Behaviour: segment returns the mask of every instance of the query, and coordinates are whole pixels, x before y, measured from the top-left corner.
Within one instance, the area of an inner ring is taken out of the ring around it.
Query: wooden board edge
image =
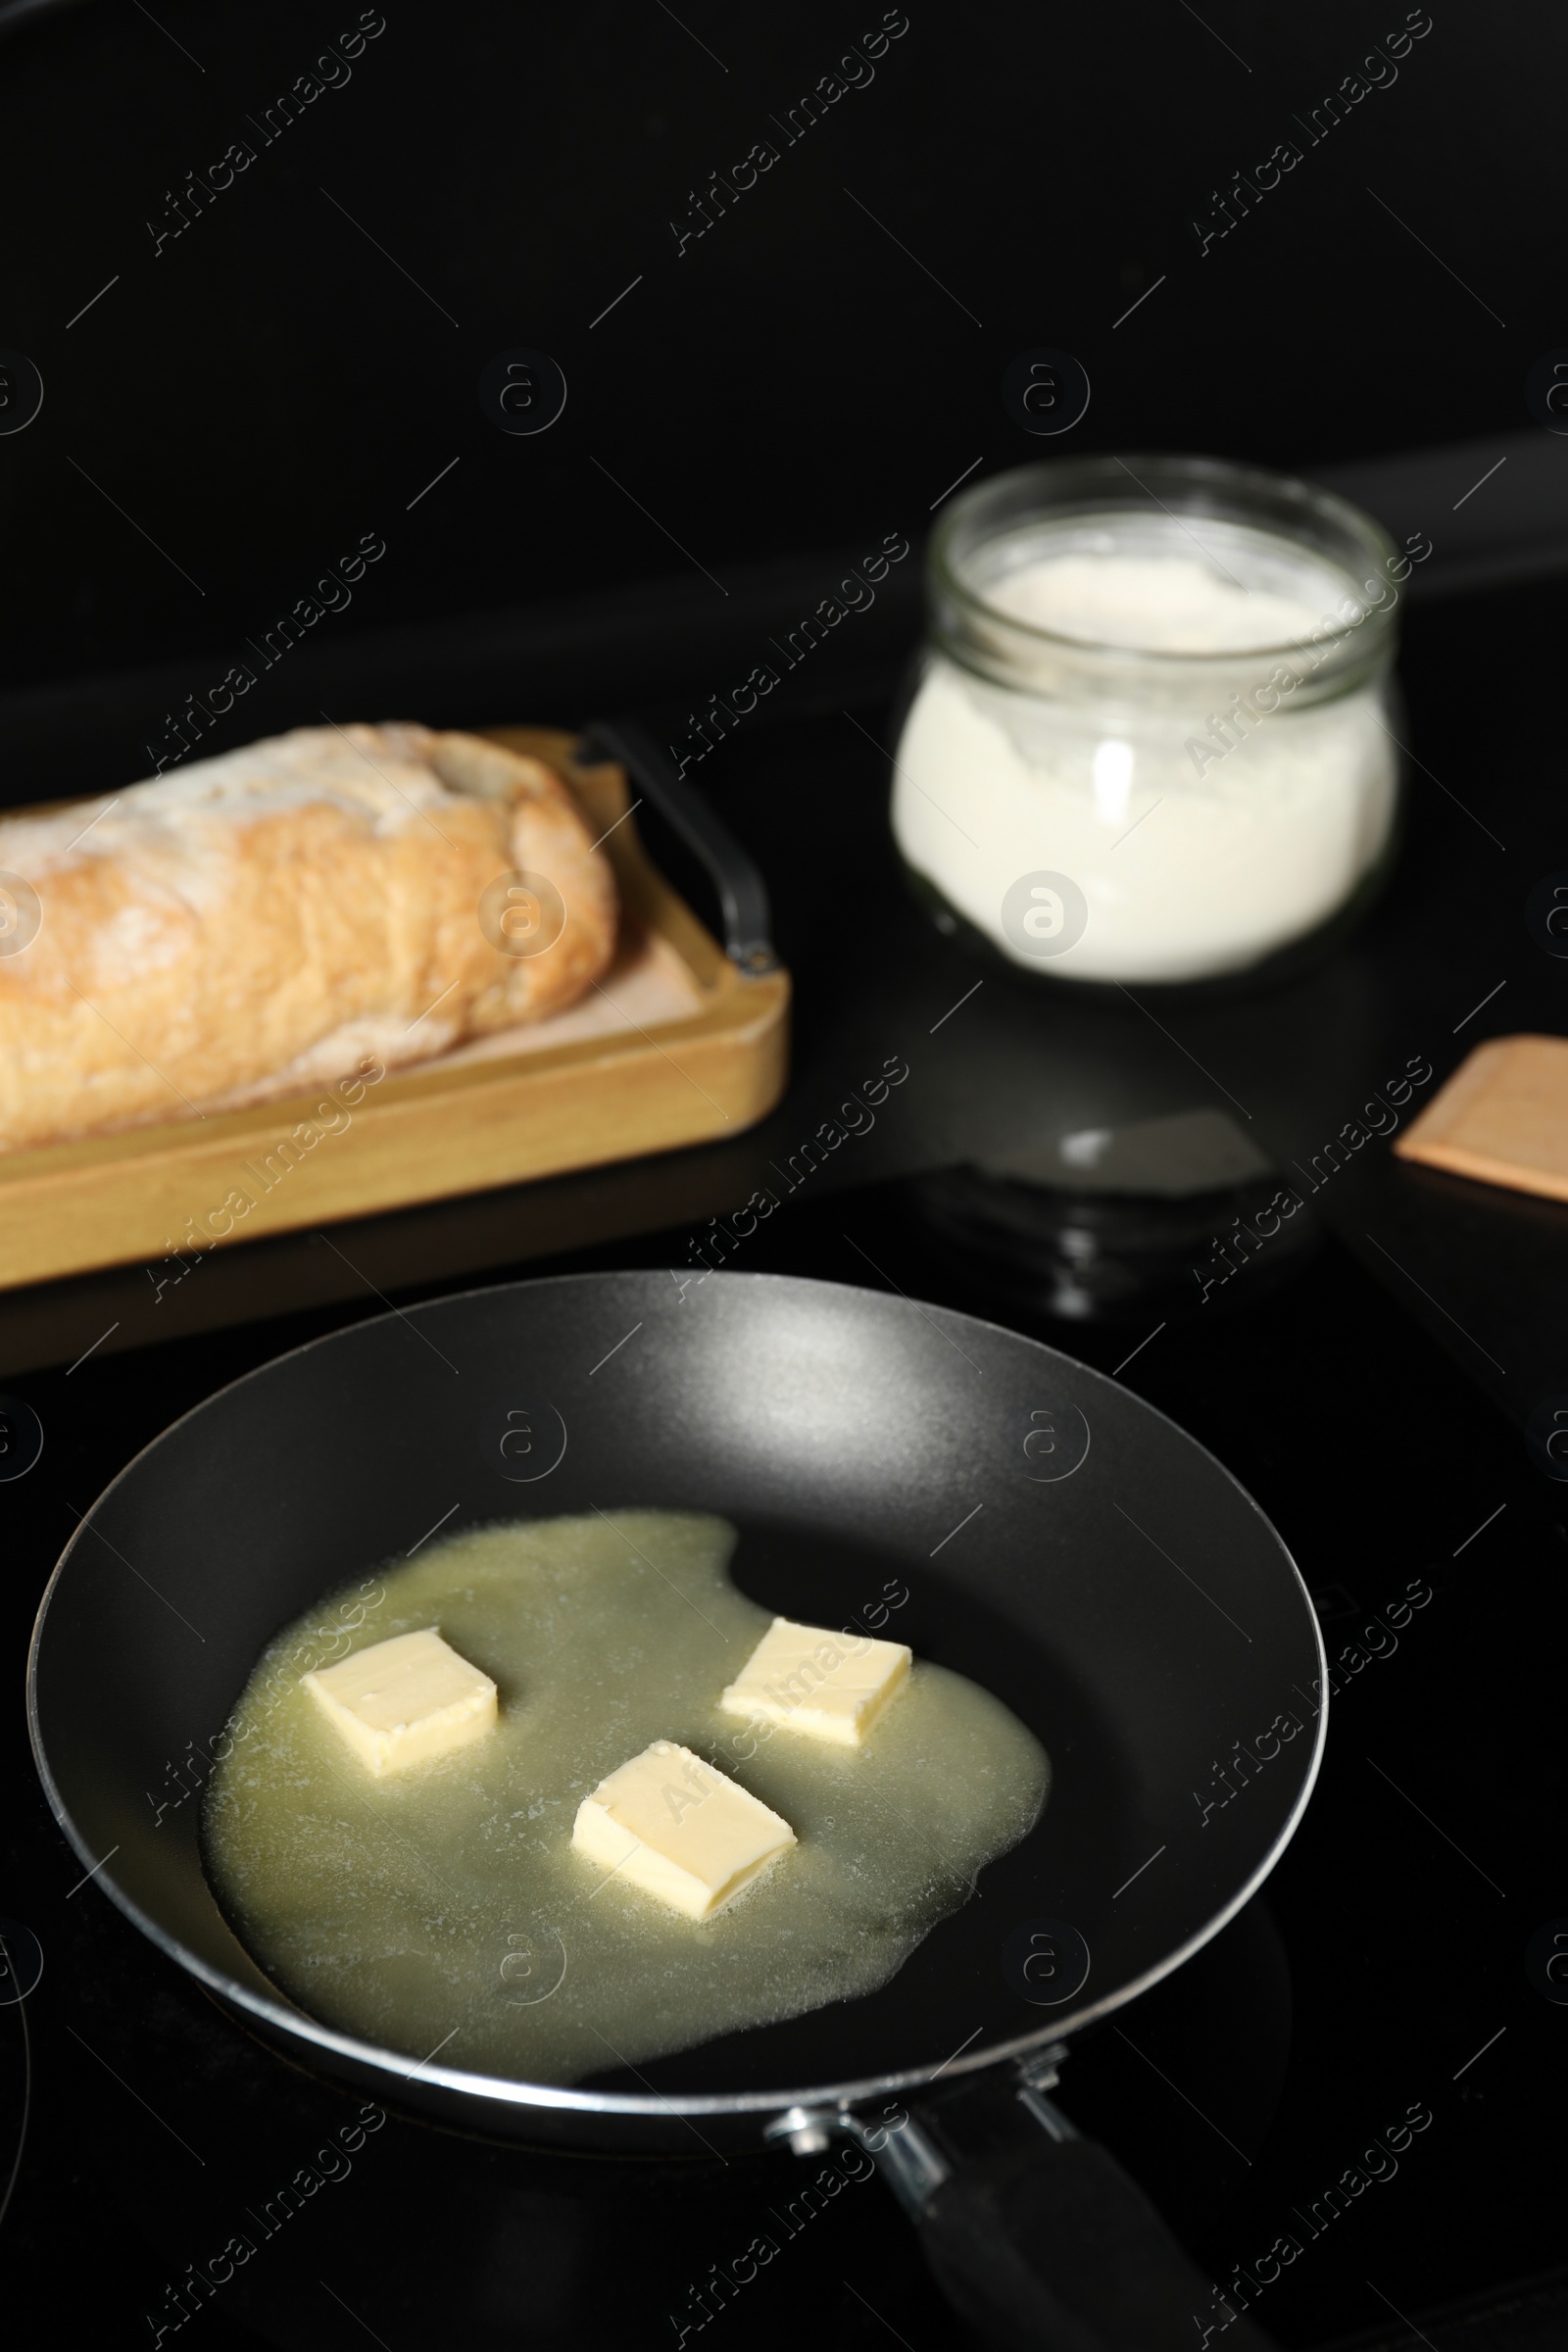
[[[1493,1084],[1514,1040],[1492,1038],[1475,1047],[1391,1148],[1397,1156],[1420,1158],[1418,1144],[1437,1143],[1448,1135],[1461,1117],[1468,1112]]]
[[[375,1214],[674,1151],[747,1130],[774,1109],[788,1083],[788,976],[777,973],[748,984],[745,1020],[689,1040],[682,1064],[622,1039],[615,1138],[585,1146],[581,1124],[570,1143],[551,1143],[548,1134],[574,1117],[573,1100],[598,1077],[567,1067],[549,1071],[504,1062],[471,1065],[479,1090],[468,1105],[478,1143],[457,1169],[412,1176],[399,1149],[400,1134],[417,1137],[428,1128],[430,1100],[411,1093],[376,1103],[354,1151],[318,1164],[332,1171],[330,1184],[258,1200],[259,1220],[186,1246],[200,1252],[351,1217]],[[182,1157],[134,1163],[142,1182],[130,1183],[128,1168],[78,1170],[76,1217],[93,1220],[94,1245],[84,1251],[73,1231],[51,1245],[41,1238],[35,1213],[42,1203],[61,1209],[61,1176],[40,1171],[30,1191],[0,1192],[0,1291],[160,1258],[180,1240],[166,1196],[199,1202],[220,1186],[226,1200],[244,1156],[229,1140],[200,1138],[200,1149]],[[112,1218],[100,1194],[118,1176]],[[704,1098],[700,1105],[688,1102],[688,1087]]]
[[[1534,1033],[1521,1033],[1485,1040],[1474,1048],[1392,1149],[1397,1156],[1421,1160],[1426,1146],[1445,1142],[1500,1079],[1510,1060],[1544,1048],[1553,1061],[1562,1062],[1564,1081],[1568,1085],[1568,1039]]]
[[[1423,1165],[1494,1187],[1568,1201],[1568,1175],[1529,1166],[1525,1163],[1495,1159],[1482,1153],[1435,1141],[1420,1148],[1403,1152],[1400,1155],[1412,1164]]]
[[[540,1051],[491,1055],[454,1066],[440,1059],[389,1072],[353,1107],[368,1124],[400,1108],[481,1095],[497,1088],[613,1074],[617,1065],[642,1062],[651,1049],[694,1053],[714,1043],[750,1044],[788,1008],[792,992],[788,975],[778,971],[752,981],[728,966],[729,980],[700,1011],[645,1029],[628,1027]],[[0,1157],[0,1218],[18,1199],[58,1195],[117,1174],[148,1180],[163,1172],[219,1163],[237,1152],[242,1158],[305,1119],[328,1089],[320,1086],[306,1094],[281,1097],[195,1120],[152,1124]]]

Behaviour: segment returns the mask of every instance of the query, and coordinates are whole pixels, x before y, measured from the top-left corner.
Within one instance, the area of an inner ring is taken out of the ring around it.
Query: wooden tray
[[[626,776],[619,764],[567,765],[575,738],[550,729],[485,729],[494,740],[547,760],[573,787],[613,866],[623,907],[621,951],[598,992],[547,1021],[485,1038],[387,1076],[366,1092],[343,1125],[318,1126],[311,1148],[279,1151],[323,1097],[323,1091],[0,1156],[0,1290],[141,1258],[172,1280],[211,1247],[687,1146],[748,1127],[773,1108],[785,1086],[790,979],[776,967],[757,977],[742,972],[648,860],[637,839]],[[204,1226],[236,1190],[254,1202],[227,1238],[215,1242]]]

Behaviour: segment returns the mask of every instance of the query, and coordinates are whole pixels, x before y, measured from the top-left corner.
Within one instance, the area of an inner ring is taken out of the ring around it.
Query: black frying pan
[[[120,1473],[69,1543],[39,1609],[28,1681],[34,1751],[52,1807],[96,1883],[167,1954],[290,2051],[402,2108],[530,2141],[636,2152],[756,2148],[777,2138],[812,2155],[843,2132],[869,2147],[921,2227],[928,2256],[955,2303],[1004,2341],[1072,2352],[1156,2352],[1226,2315],[1131,2184],[1049,2101],[1067,2036],[1167,1974],[1218,1931],[1265,1878],[1302,1814],[1321,1755],[1323,1648],[1305,1589],[1279,1536],[1221,1465],[1160,1414],[1105,1378],[1015,1333],[902,1298],[794,1278],[624,1272],[484,1289],[360,1324],[265,1365],[186,1415]],[[840,1624],[896,1576],[909,1587],[897,1638],[990,1688],[1038,1733],[1054,1759],[1054,1788],[1040,1823],[877,1993],[563,2089],[466,2074],[457,2046],[425,2066],[319,2026],[277,1992],[226,1926],[201,1869],[197,1823],[206,1757],[267,1641],[327,1591],[409,1549],[427,1530],[594,1506],[702,1507],[740,1526],[736,1581],[762,1603],[804,1621]],[[1239,2318],[1225,2328],[1228,2352],[1262,2340]]]

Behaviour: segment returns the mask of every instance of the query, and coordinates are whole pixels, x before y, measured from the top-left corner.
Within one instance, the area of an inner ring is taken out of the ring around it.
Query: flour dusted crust
[[[0,960],[0,1151],[259,1101],[346,1076],[368,1055],[388,1067],[422,1059],[480,1033],[539,1019],[575,1000],[609,965],[618,918],[613,877],[565,786],[545,763],[473,737],[403,723],[296,730],[62,811],[0,819],[0,870],[36,891],[42,920],[28,947]],[[551,882],[566,908],[562,934],[542,955],[509,956],[480,925],[479,904],[488,884],[516,869]]]

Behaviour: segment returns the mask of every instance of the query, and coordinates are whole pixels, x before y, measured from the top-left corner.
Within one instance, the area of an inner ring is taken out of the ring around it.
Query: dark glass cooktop
[[[1330,1238],[1270,1283],[1147,1324],[1073,1325],[1031,1308],[1040,1287],[971,1253],[931,1219],[919,1186],[900,1183],[791,1203],[749,1243],[747,1264],[899,1289],[1016,1324],[1119,1375],[1192,1431],[1239,1475],[1285,1535],[1318,1602],[1337,1683],[1326,1764],[1303,1825],[1261,1897],[1200,1959],[1073,2048],[1058,2096],[1076,2123],[1111,2143],[1206,2269],[1287,2346],[1510,2345],[1560,2343],[1568,2321],[1546,2278],[1561,2250],[1562,2179],[1551,2125],[1568,2026],[1541,1936],[1568,1919],[1558,1663],[1568,1632],[1568,1537],[1561,1492],[1531,1465],[1522,1441]],[[0,2008],[4,2180],[21,2153],[6,2228],[14,2276],[46,2277],[60,2325],[155,2344],[188,2326],[211,2345],[545,2347],[583,2340],[903,2343],[922,2352],[970,2340],[937,2302],[908,2225],[858,2156],[806,2164],[788,2155],[634,2165],[494,2146],[372,2111],[251,2038],[140,1938],[89,1883],[48,1818],[16,1706],[7,1711],[6,1914],[35,1938],[44,1973],[26,1999]],[[47,1441],[37,1467],[6,1488],[5,1641],[18,1678],[37,1594],[72,1521],[123,1460],[177,1412],[240,1370],[345,1317],[340,1307],[28,1379]],[[687,1262],[684,1231],[542,1266]]]

